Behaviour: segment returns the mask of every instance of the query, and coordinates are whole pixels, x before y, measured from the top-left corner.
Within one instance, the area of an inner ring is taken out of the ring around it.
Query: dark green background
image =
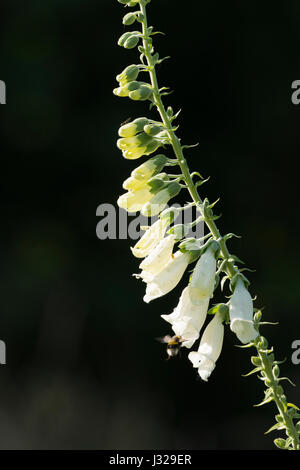
[[[115,204],[123,182],[135,165],[125,160],[116,146],[118,125],[126,119],[149,114],[145,103],[135,103],[114,96],[115,77],[127,64],[136,62],[136,51],[125,51],[115,44],[124,30],[121,22],[123,7],[115,0],[2,0],[0,10],[0,78],[7,84],[7,104],[0,109],[1,180],[0,337],[7,343],[7,365],[0,367],[0,449],[273,449],[272,435],[262,435],[273,423],[274,407],[252,408],[263,397],[263,384],[254,377],[240,377],[250,370],[250,351],[236,348],[237,340],[227,327],[222,355],[208,384],[200,381],[185,356],[166,363],[164,348],[153,339],[169,331],[159,314],[172,312],[184,283],[168,295],[147,305],[142,300],[144,286],[131,275],[138,270],[138,262],[130,253],[128,240],[98,240],[96,236],[96,209],[102,202]],[[229,243],[230,249],[258,271],[249,275],[258,306],[265,306],[265,320],[280,322],[279,326],[267,326],[263,331],[275,346],[278,359],[288,359],[281,369],[297,383],[298,387],[285,386],[290,401],[300,402],[300,367],[291,363],[291,343],[300,337],[299,298],[299,140],[300,108],[291,103],[291,82],[299,78],[300,6],[297,0],[276,3],[269,1],[189,1],[153,0],[149,8],[150,23],[168,35],[155,38],[160,54],[173,57],[158,68],[160,84],[176,90],[166,101],[176,109],[183,108],[179,133],[185,143],[200,142],[199,148],[186,152],[191,168],[212,177],[200,192],[212,200],[221,197],[218,209],[223,215],[218,223],[224,233],[231,231],[244,236]]]

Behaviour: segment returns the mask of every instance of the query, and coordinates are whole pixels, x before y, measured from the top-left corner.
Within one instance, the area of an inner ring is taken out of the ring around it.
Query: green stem
[[[266,383],[267,389],[271,389],[271,396],[276,405],[281,417],[281,421],[285,428],[287,435],[292,441],[293,450],[300,450],[299,435],[297,430],[294,424],[293,417],[289,412],[290,411],[296,414],[294,407],[288,411],[286,400],[282,386],[279,385],[280,379],[273,373],[273,367],[276,363],[274,360],[274,355],[272,354],[272,350],[266,351],[267,343],[266,339],[262,337],[258,337],[254,344],[257,350],[261,365],[262,380]]]
[[[219,240],[220,246],[220,254],[223,259],[228,261],[224,269],[230,279],[239,272],[233,261],[229,261],[231,257],[225,241],[222,237],[214,221],[209,217],[207,215],[203,209],[203,201],[199,195],[190,173],[187,162],[184,156],[180,141],[176,134],[172,129],[172,124],[164,106],[159,88],[156,72],[150,45],[151,40],[148,34],[148,27],[146,9],[146,4],[143,0],[140,4],[140,10],[143,17],[142,23],[143,33],[143,46],[145,51],[144,54],[147,60],[150,77],[153,90],[155,104],[168,133],[169,138],[179,165],[181,169],[187,188],[193,200],[197,206],[202,216],[214,239]]]
[[[169,139],[181,170],[186,186],[195,204],[198,208],[213,238],[219,241],[220,245],[220,255],[222,259],[226,261],[223,271],[224,270],[230,279],[240,272],[231,257],[231,255],[226,245],[226,240],[221,236],[220,232],[211,216],[207,214],[204,203],[198,193],[197,188],[190,173],[187,162],[184,156],[182,147],[180,141],[172,127],[172,122],[164,106],[161,95],[156,74],[155,64],[152,53],[152,42],[148,32],[148,26],[146,8],[147,0],[140,0],[140,9],[142,16],[143,43],[144,55],[147,61],[153,92],[153,100],[155,104],[167,131]],[[300,450],[299,436],[293,421],[293,418],[287,407],[283,393],[280,393],[279,379],[274,376],[272,365],[275,363],[270,359],[270,355],[260,346],[262,337],[259,337],[254,344],[257,350],[261,365],[261,369],[264,373],[262,379],[266,382],[267,390],[271,388],[273,401],[275,402],[278,409],[288,437],[291,439],[294,450]]]

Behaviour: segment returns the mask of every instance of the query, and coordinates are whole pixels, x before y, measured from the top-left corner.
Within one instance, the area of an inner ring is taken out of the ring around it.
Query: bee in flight
[[[157,339],[159,342],[167,344],[166,348],[167,354],[168,355],[167,360],[178,355],[182,346],[183,338],[180,336],[175,335],[175,336],[166,335],[166,336]]]

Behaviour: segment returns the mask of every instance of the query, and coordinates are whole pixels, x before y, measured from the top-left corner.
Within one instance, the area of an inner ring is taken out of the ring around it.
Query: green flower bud
[[[144,126],[144,132],[149,135],[155,136],[156,135],[160,132],[162,131],[162,127],[157,125],[152,124],[148,124]]]
[[[256,356],[252,356],[251,359],[252,364],[256,366],[260,366],[261,365],[261,361],[260,357]]]
[[[139,42],[141,36],[133,35],[131,37],[126,40],[124,44],[124,48],[128,49],[132,49],[136,47]]]
[[[260,339],[259,346],[262,349],[267,349],[268,345],[268,342],[265,337],[261,337]]]
[[[129,82],[132,81],[136,80],[139,74],[139,68],[137,65],[133,64],[125,68],[121,74],[120,74],[116,77],[117,81],[121,82],[121,85],[124,85]]]
[[[278,378],[280,374],[280,370],[278,365],[275,365],[272,370],[273,372],[274,379],[275,378],[277,379]]]
[[[276,388],[276,393],[280,396],[282,396],[283,392],[284,394],[283,387],[280,385],[279,384]]]
[[[129,26],[133,24],[136,20],[137,18],[135,13],[130,12],[123,17],[123,21],[122,21],[124,25]]]
[[[275,417],[276,421],[280,423],[283,422],[283,417],[279,414],[275,415]]]
[[[169,159],[165,156],[161,154],[160,154],[151,158],[147,161],[135,169],[131,174],[132,177],[138,180],[147,180],[153,176],[159,173],[165,165],[168,160]]]
[[[131,137],[142,131],[144,127],[150,121],[146,118],[142,117],[138,118],[131,122],[122,126],[119,130],[119,136],[122,137]]]
[[[278,438],[274,440],[274,444],[279,448],[281,449],[285,449],[286,447],[286,440],[282,438]]]
[[[122,150],[127,150],[134,149],[138,147],[145,147],[153,141],[152,137],[142,132],[142,133],[139,134],[132,137],[122,138],[117,141],[117,146]]]
[[[141,85],[139,88],[129,93],[129,97],[133,100],[138,101],[138,100],[143,101],[150,99],[150,96],[151,98],[153,92],[149,86]]]
[[[126,40],[131,37],[132,33],[131,31],[128,31],[126,32],[119,38],[118,43],[119,46],[124,46]]]
[[[138,89],[140,87],[140,83],[136,81],[132,81],[121,87],[114,89],[113,92],[116,96],[123,97],[128,97],[130,93],[131,92]]]

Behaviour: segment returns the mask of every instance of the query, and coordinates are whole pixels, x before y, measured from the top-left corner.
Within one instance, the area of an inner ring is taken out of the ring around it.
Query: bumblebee
[[[159,342],[167,344],[166,348],[167,354],[168,355],[167,360],[178,355],[182,346],[182,341],[184,341],[182,337],[176,335],[172,337],[169,334],[165,336],[157,339]]]

